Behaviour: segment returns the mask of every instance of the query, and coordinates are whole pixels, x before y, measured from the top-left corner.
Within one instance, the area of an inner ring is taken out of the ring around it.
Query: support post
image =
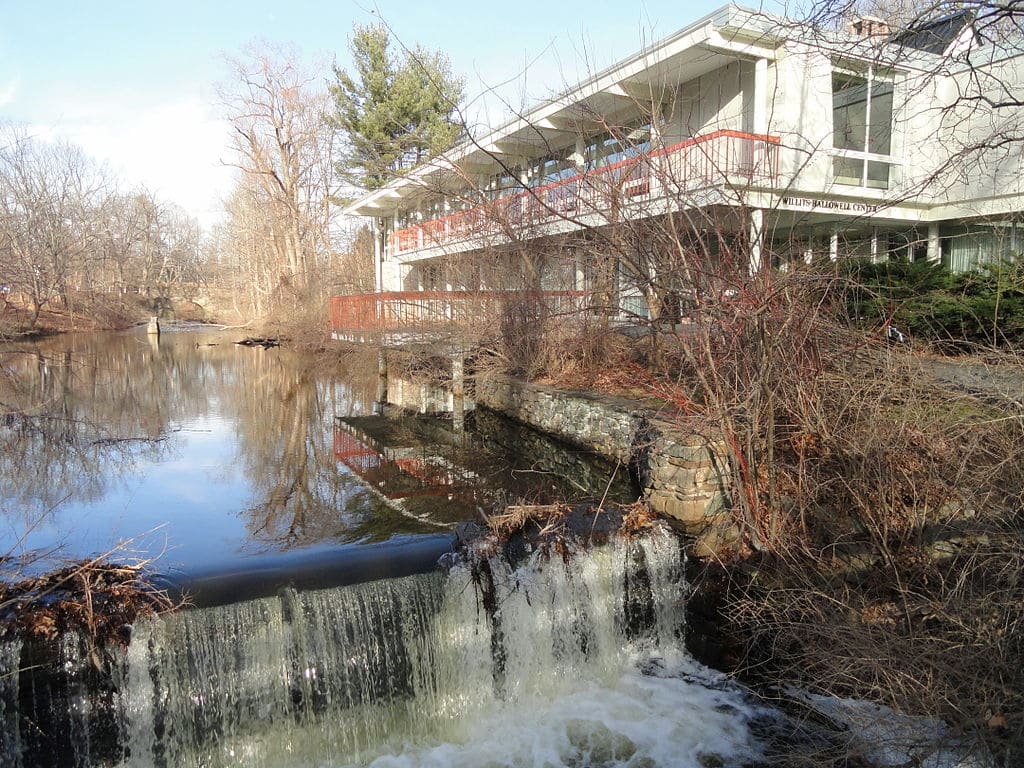
[[[941,260],[941,250],[939,224],[935,223],[928,224],[927,241],[927,260],[932,263],[939,263]]]
[[[452,405],[453,427],[456,432],[463,432],[465,424],[464,364],[462,353],[458,352],[452,355]]]
[[[763,249],[764,231],[764,211],[760,209],[752,209],[750,213],[749,238],[749,271],[750,275],[756,275],[765,267]]]
[[[375,274],[374,279],[376,292],[383,292],[383,264],[385,252],[385,245],[383,241],[385,236],[383,223],[384,219],[380,217],[374,217],[373,222],[374,260]]]
[[[386,353],[383,349],[378,352],[378,377],[376,402],[378,412],[383,412],[384,407],[388,401],[388,374]]]
[[[755,63],[753,92],[753,133],[765,136],[768,132],[768,60],[764,58],[758,58]]]

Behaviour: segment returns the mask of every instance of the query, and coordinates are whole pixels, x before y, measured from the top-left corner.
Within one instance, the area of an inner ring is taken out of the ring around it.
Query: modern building
[[[1017,252],[1024,201],[1024,112],[1017,105],[1024,86],[1024,44],[1019,40],[993,42],[981,39],[966,11],[895,33],[880,19],[860,18],[838,33],[729,4],[502,125],[471,139],[353,202],[346,212],[369,217],[376,235],[376,295],[335,304],[336,328],[367,311],[383,318],[388,301],[420,318],[427,301],[453,300],[434,312],[451,317],[458,301],[502,291],[532,289],[566,301],[598,293],[622,311],[639,315],[658,311],[648,288],[654,274],[678,273],[680,282],[693,278],[692,264],[742,254],[751,271],[849,255],[934,260],[958,271]]]

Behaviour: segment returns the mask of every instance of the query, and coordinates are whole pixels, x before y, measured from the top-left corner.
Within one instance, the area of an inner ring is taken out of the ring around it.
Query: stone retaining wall
[[[696,528],[725,522],[728,518],[728,496],[722,447],[699,436],[685,433],[667,422],[660,421],[635,401],[583,392],[569,392],[501,376],[492,375],[475,381],[477,403],[576,445],[620,461],[634,474],[651,508]]]

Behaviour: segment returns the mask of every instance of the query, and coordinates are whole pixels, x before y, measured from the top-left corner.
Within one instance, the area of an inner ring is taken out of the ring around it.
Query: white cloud
[[[225,157],[228,132],[227,124],[215,116],[209,106],[198,96],[183,96],[160,103],[145,105],[117,103],[95,103],[65,106],[64,118],[53,128],[52,133],[77,144],[89,155],[106,163],[125,186],[143,185],[161,198],[177,203],[207,227],[219,218],[221,207],[220,202],[230,189],[232,172],[220,162]]]

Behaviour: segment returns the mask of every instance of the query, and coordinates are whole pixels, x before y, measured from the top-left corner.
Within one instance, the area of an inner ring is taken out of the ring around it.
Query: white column
[[[928,225],[927,242],[927,260],[933,263],[937,263],[941,261],[941,251],[939,227],[939,223],[932,223]]]
[[[460,351],[452,356],[452,384],[451,388],[452,404],[453,426],[456,432],[462,432],[464,428],[465,400],[464,389],[464,368],[462,355]]]
[[[830,237],[829,246],[829,259],[834,262],[838,260],[839,250],[839,232],[833,231]]]
[[[385,254],[385,247],[384,240],[385,234],[383,225],[384,221],[383,217],[374,217],[373,222],[374,246],[375,292],[383,292],[383,262]]]
[[[753,133],[763,135],[768,133],[768,59],[760,58],[755,61],[753,104]]]
[[[879,259],[878,236],[878,231],[877,227],[873,227],[871,231],[870,250],[870,255],[872,263],[877,263]]]
[[[749,271],[751,275],[757,274],[765,267],[763,249],[764,231],[764,211],[760,209],[753,209],[750,213],[749,246],[750,250]]]

